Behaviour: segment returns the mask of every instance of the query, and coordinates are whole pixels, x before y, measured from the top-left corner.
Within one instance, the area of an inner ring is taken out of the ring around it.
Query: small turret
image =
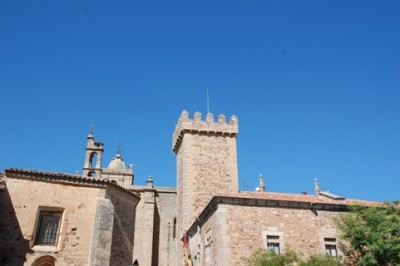
[[[153,188],[153,180],[151,176],[149,176],[147,180],[147,188]]]
[[[99,177],[101,176],[102,168],[101,170],[102,164],[102,157],[104,150],[104,148],[103,143],[99,142],[95,142],[94,139],[93,132],[91,132],[87,137],[87,142],[85,160],[83,170],[83,176],[90,176],[95,177],[93,176]]]

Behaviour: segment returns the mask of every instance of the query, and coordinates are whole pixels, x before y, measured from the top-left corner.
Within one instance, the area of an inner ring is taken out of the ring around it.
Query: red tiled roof
[[[62,173],[58,172],[42,171],[27,169],[9,168],[5,170],[6,176],[15,177],[30,178],[42,180],[55,180],[69,182],[87,184],[101,184],[110,186],[115,187],[139,198],[137,194],[117,184],[117,183],[107,179],[98,178],[94,177],[86,177],[81,175],[73,174]]]

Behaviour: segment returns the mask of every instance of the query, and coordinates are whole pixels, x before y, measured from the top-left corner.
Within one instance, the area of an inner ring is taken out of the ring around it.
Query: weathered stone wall
[[[110,260],[110,265],[127,265],[132,263],[135,227],[135,214],[136,206],[138,203],[138,199],[134,196],[113,188],[107,188],[107,197],[111,202],[114,208],[114,217],[112,233],[111,251]]]
[[[111,248],[112,242],[114,219],[115,210],[113,205],[109,199],[97,198],[96,210],[95,212],[93,233],[92,236],[92,240],[90,258],[90,265],[96,266],[107,265],[110,263]]]
[[[226,210],[218,209],[205,222],[201,227],[197,227],[196,233],[192,234],[190,241],[190,245],[191,257],[193,266],[212,265],[218,265],[218,247],[223,241],[221,233],[219,233],[223,231],[220,227],[221,223],[226,225],[226,219],[222,216],[221,218],[221,210],[223,214]]]
[[[177,208],[176,203],[176,191],[165,191],[159,190],[156,199],[156,203],[159,215],[159,235],[158,242],[159,240],[158,248],[159,252],[158,257],[158,265],[167,266],[176,266],[176,243],[180,240],[176,238],[176,234],[174,235],[174,220],[176,217],[176,212]]]
[[[137,206],[136,211],[135,227],[137,232],[135,235],[134,241],[136,245],[134,247],[133,257],[133,261],[137,260],[139,264],[145,266],[149,266],[153,265],[153,252],[159,252],[153,249],[154,231],[155,214],[157,214],[155,203],[155,190],[151,189],[145,189],[141,194],[141,200]]]
[[[101,178],[102,178],[116,181],[118,185],[119,185],[126,188],[131,188],[133,180],[133,174],[129,173],[115,173],[105,168],[102,169]],[[128,172],[129,169],[124,171]]]
[[[183,210],[183,219],[182,223],[183,229],[187,229],[193,223],[195,219],[208,203],[214,195],[221,193],[238,192],[237,166],[236,163],[236,140],[231,138],[212,136],[191,135],[187,134],[185,137],[186,145],[182,148],[184,152],[182,166],[184,172],[182,175],[184,178],[181,198]]]
[[[0,265],[23,265],[26,259],[27,253],[32,251],[29,245],[29,240],[25,239],[19,224],[11,198],[8,189],[5,185],[0,192]]]
[[[89,261],[89,257],[94,221],[96,206],[96,198],[105,196],[105,189],[61,184],[57,183],[8,178],[7,181],[7,193],[3,193],[0,200],[1,206],[1,240],[0,244],[10,244],[17,247],[19,255],[21,259],[26,259],[25,265],[30,265],[39,257],[45,255],[50,255],[56,258],[56,265],[87,265]],[[39,212],[39,207],[59,208],[64,210],[58,241],[58,245],[52,249],[48,249],[34,245],[35,229]],[[3,257],[2,259],[5,261],[8,259]],[[9,264],[12,265],[23,265],[21,264]]]
[[[176,216],[176,190],[172,188],[158,187],[153,188],[141,188],[141,199],[136,209],[135,234],[135,244],[133,256],[133,261],[138,260],[139,265],[148,266],[155,265],[172,266],[176,266],[176,241],[179,241],[173,236],[174,230],[174,219]]]
[[[196,112],[194,115],[193,120],[189,119],[189,112],[183,111],[176,126],[173,136],[173,150],[176,155],[177,163],[177,202],[178,206],[177,221],[177,234],[180,239],[215,194],[222,193],[233,193],[238,192],[238,182],[236,144],[236,137],[238,133],[238,125],[236,116],[232,116],[228,124],[224,115],[218,116],[218,121],[214,121],[213,115],[210,113],[206,115],[206,120],[202,122],[200,113]],[[180,243],[177,243],[177,252],[178,262],[183,255]]]
[[[173,138],[173,149],[177,158],[178,225],[178,235],[182,236],[203,209],[215,194],[222,193],[233,193],[238,192],[237,156],[236,151],[236,137],[238,133],[237,117],[232,116],[230,122],[226,124],[225,116],[220,115],[216,123],[211,113],[206,115],[206,121],[202,121],[200,113],[195,113],[193,120],[189,120],[188,113],[184,111],[181,116],[176,127]]]
[[[215,255],[210,263],[203,263],[198,265],[241,265],[241,257],[249,255],[258,249],[265,248],[265,232],[282,233],[282,243],[281,248],[285,249],[290,248],[307,256],[314,254],[325,254],[324,238],[338,238],[333,220],[333,218],[339,213],[331,211],[325,211],[304,209],[265,207],[255,207],[219,204],[218,208],[201,228],[201,244],[204,248],[206,244],[206,234],[210,229],[212,232],[212,251]],[[205,262],[206,251],[203,247],[203,252],[202,261]]]

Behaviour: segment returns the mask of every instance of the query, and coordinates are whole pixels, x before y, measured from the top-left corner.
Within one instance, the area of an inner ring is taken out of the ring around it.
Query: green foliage
[[[400,265],[400,210],[399,202],[386,203],[385,208],[356,206],[351,208],[351,212],[340,216],[335,222],[342,233],[341,238],[348,241],[350,244],[346,251],[346,255],[351,258],[354,263],[361,266],[369,266]]]
[[[308,260],[300,262],[298,265],[301,266],[341,266],[343,265],[337,257],[333,257],[328,255],[312,255]]]
[[[298,259],[297,254],[293,251],[288,251],[283,254],[277,254],[272,250],[259,249],[250,256],[246,258],[242,258],[242,259],[246,266],[288,266],[297,265],[294,263],[298,261]]]
[[[299,256],[294,251],[290,250],[287,251],[283,254],[277,254],[272,250],[260,249],[247,258],[242,258],[242,260],[246,266],[292,266],[296,265],[301,266],[342,266],[343,264],[336,258],[330,256],[316,255],[311,256],[308,260],[301,260]]]

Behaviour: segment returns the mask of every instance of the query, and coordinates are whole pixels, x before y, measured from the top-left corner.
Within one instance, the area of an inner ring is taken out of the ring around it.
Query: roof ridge
[[[113,186],[137,197],[140,198],[137,194],[126,188],[118,184],[114,181],[113,180],[105,179],[94,177],[86,177],[82,175],[76,174],[71,174],[59,172],[49,171],[34,170],[30,169],[12,168],[7,168],[9,169],[5,169],[6,177],[8,174],[6,173],[10,173],[19,174],[17,173],[37,175],[39,176],[35,178],[45,177],[52,178],[58,180],[65,178],[71,179],[75,181],[81,182],[81,181],[85,182],[89,182],[104,183],[102,184]]]

